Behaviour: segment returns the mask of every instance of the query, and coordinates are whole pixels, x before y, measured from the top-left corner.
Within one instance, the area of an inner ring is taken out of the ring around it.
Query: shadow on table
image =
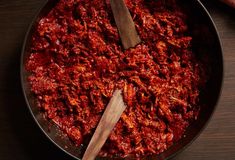
[[[209,11],[210,13],[213,12],[219,12],[223,13],[222,12],[228,15],[229,17],[230,15],[232,20],[233,18],[235,22],[235,17],[234,19],[235,13],[235,8],[233,8],[225,4],[218,0],[201,0],[201,1]]]

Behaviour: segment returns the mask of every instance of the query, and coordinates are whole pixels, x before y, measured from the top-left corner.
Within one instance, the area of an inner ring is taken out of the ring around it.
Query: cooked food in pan
[[[28,79],[31,86],[31,90],[36,97],[38,106],[45,118],[53,122],[66,133],[73,143],[79,146],[92,135],[113,92],[117,88],[122,90],[127,108],[100,152],[100,156],[106,157],[119,156],[124,157],[132,154],[137,157],[145,155],[158,154],[170,147],[173,143],[178,141],[184,134],[185,129],[197,118],[200,110],[203,106],[200,102],[200,90],[204,87],[209,75],[208,68],[192,49],[192,36],[187,21],[189,17],[179,5],[177,0],[125,0],[135,23],[138,32],[143,42],[134,48],[125,51],[122,47],[109,2],[105,0],[60,0],[50,12],[40,20],[33,35],[30,51],[30,55],[27,60],[26,68],[30,75]]]

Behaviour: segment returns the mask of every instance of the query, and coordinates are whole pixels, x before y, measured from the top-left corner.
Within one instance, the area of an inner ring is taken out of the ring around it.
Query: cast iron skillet
[[[156,155],[148,157],[143,157],[143,159],[169,159],[188,146],[199,134],[202,131],[212,115],[220,95],[221,87],[222,89],[223,71],[223,61],[221,45],[216,28],[210,16],[204,7],[199,0],[182,0],[182,6],[187,10],[190,17],[189,24],[191,32],[192,30],[193,42],[193,50],[202,60],[206,54],[212,62],[207,65],[211,67],[211,76],[206,88],[204,91],[201,91],[201,102],[207,104],[201,110],[200,114],[197,121],[190,125],[187,129],[184,137],[167,150],[159,155]],[[25,39],[23,46],[21,60],[21,79],[22,87],[27,104],[30,111],[32,115],[36,122],[48,138],[57,146],[62,150],[68,154],[76,159],[80,159],[82,154],[81,148],[83,147],[78,148],[73,145],[69,140],[53,123],[48,121],[44,119],[42,115],[38,110],[36,105],[35,98],[31,92],[27,78],[28,74],[24,67],[26,59],[29,55],[29,48],[31,41],[31,37],[37,23],[41,17],[45,15],[50,11],[53,6],[55,6],[58,0],[49,0],[45,2],[45,5],[40,10],[30,26]]]

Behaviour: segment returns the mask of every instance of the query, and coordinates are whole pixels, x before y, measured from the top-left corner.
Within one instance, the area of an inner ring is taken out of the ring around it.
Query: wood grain
[[[135,25],[133,21],[129,11],[125,4],[124,0],[110,0],[110,2],[114,18],[118,29],[119,33],[124,49],[128,49],[134,47],[141,42],[140,37],[139,37],[135,27]]]
[[[25,33],[30,22],[40,6],[45,2],[42,0],[0,0],[0,127],[0,160],[49,160],[53,159],[60,160],[73,160],[57,148],[45,137],[34,122],[29,113],[22,95],[20,84],[19,72],[20,52]],[[235,160],[235,72],[235,10],[215,0],[204,0],[203,2],[211,14],[214,20],[219,32],[223,46],[224,54],[224,65],[225,69],[223,89],[219,103],[214,115],[207,127],[192,145],[172,159],[177,160]]]
[[[94,160],[97,155],[109,136],[111,132],[120,118],[123,112],[126,108],[126,105],[124,104],[121,90],[115,90],[112,97],[109,102],[109,103],[106,108],[96,129],[95,132],[92,137],[87,148],[83,157],[82,160]]]

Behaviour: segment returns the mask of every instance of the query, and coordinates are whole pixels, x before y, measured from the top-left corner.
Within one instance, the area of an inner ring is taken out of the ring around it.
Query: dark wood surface
[[[28,26],[39,7],[43,4],[44,0],[0,0],[0,160],[48,160],[52,159],[61,160],[73,159],[55,147],[52,143],[47,140],[33,120],[27,108],[21,91],[19,70],[20,62],[20,52],[23,40]],[[216,112],[207,127],[195,142],[184,151],[175,157],[174,160],[206,160],[210,159],[215,160],[235,160],[235,10],[215,1],[204,0],[203,2],[211,14],[217,26],[222,42],[224,53],[224,66],[225,68],[223,90]]]

